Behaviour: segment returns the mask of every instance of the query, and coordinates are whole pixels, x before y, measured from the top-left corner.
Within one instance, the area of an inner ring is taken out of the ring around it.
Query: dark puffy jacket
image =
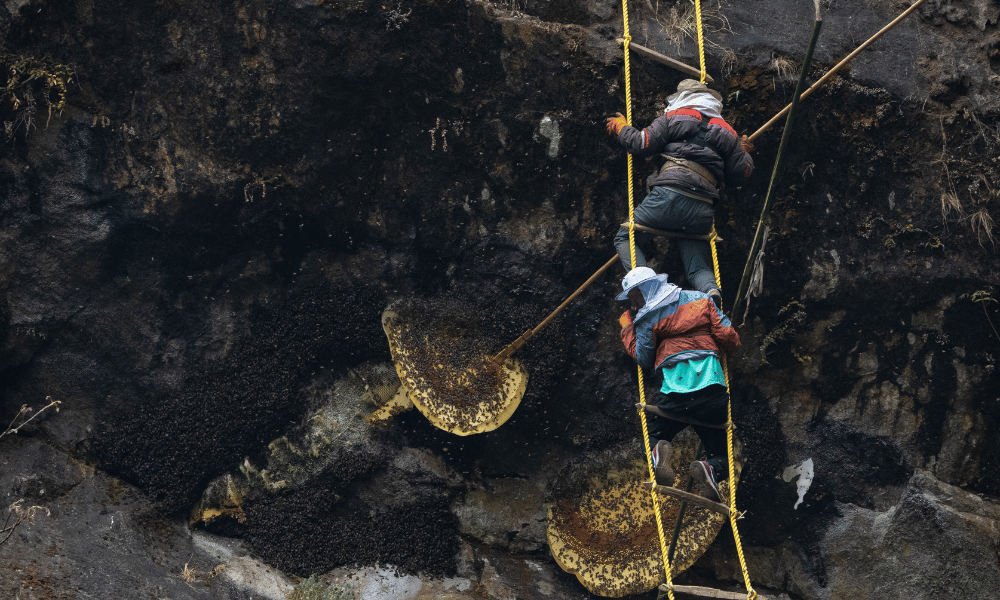
[[[707,130],[704,137],[704,146],[690,143],[699,132],[702,122],[702,115],[695,108],[681,108],[664,114],[655,119],[651,125],[641,130],[628,125],[619,132],[618,141],[629,153],[641,157],[663,154],[697,162],[711,173],[719,183],[724,181],[735,186],[743,184],[752,174],[754,166],[752,158],[742,148],[735,130],[721,118],[705,119]],[[719,198],[717,188],[698,175],[686,169],[669,169],[659,174],[652,184],[668,186],[715,200]]]

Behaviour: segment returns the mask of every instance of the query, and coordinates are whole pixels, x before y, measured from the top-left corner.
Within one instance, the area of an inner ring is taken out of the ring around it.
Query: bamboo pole
[[[597,279],[600,275],[614,264],[620,258],[616,254],[610,259],[564,301],[551,313],[533,329],[528,330],[520,336],[494,357],[495,362],[501,363],[512,355],[519,349],[524,346],[526,342],[551,321],[569,304]]]
[[[917,9],[926,0],[917,0],[914,4],[865,42],[859,46],[846,57],[829,70],[826,74],[799,96],[781,110],[749,137],[750,142],[756,140],[762,133],[768,129],[781,117],[787,114],[796,101],[807,97],[826,82],[843,67],[850,63],[856,56]]]
[[[635,53],[665,65],[693,77],[700,79],[701,74],[700,70],[687,64],[635,43],[636,42],[629,42],[629,49]],[[706,83],[713,83],[714,79],[706,74]],[[624,45],[624,38],[617,38],[619,45]]]
[[[769,213],[772,197],[782,161],[792,130],[797,105],[802,96],[801,91],[805,86],[805,82],[822,24],[822,20],[818,18],[814,23],[813,31],[797,83],[794,97],[787,113],[787,117],[769,185],[747,262],[742,277],[731,314],[734,320],[740,314],[739,309],[742,305],[747,291],[755,257],[760,248],[763,241],[764,224]]]

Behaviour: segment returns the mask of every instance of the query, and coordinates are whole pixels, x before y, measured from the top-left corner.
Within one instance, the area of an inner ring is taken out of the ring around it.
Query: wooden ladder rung
[[[689,586],[673,585],[673,592],[698,596],[702,597],[732,600],[745,600],[748,594],[744,593],[724,591],[711,588],[696,586]],[[665,583],[658,587],[662,592],[666,592],[670,589]],[[755,597],[759,600],[768,600],[763,596],[759,594]]]
[[[631,41],[629,45],[631,51],[661,63],[665,65],[680,71],[694,78],[700,78],[701,73],[700,69],[687,65],[687,64],[635,43]],[[706,74],[706,79],[707,83],[714,83],[712,76]],[[617,42],[620,46],[624,44],[624,38],[617,38]]]
[[[653,234],[658,236],[708,241],[711,240],[712,234],[699,235],[676,231],[661,230],[636,223],[634,226],[635,230]],[[630,225],[627,220],[619,225],[626,228]],[[723,242],[722,238],[716,235],[716,242]]]
[[[718,503],[698,495],[668,486],[662,486],[658,485],[654,486],[653,482],[643,482],[646,487],[653,488],[659,493],[680,499],[721,514],[728,517],[730,514],[730,508],[724,504]]]

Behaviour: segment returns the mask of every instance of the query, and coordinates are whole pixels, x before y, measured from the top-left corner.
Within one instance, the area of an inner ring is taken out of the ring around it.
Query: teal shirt
[[[705,358],[683,361],[671,367],[663,369],[663,384],[660,391],[665,394],[676,393],[687,393],[699,390],[714,384],[725,385],[725,380],[720,361],[714,356],[709,356]]]

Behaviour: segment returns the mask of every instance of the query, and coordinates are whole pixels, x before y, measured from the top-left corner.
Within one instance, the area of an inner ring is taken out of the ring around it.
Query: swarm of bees
[[[527,371],[517,359],[508,359],[502,363],[495,361],[489,349],[491,342],[483,333],[474,313],[460,303],[434,302],[419,303],[413,300],[394,303],[382,313],[382,321],[398,376],[411,401],[435,426],[458,435],[467,435],[494,430],[508,420],[518,406],[526,388],[528,377]]]

